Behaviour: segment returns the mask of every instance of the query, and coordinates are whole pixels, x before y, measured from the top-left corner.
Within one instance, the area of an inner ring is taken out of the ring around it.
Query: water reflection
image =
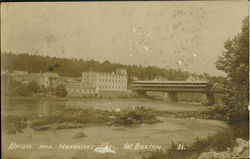
[[[44,102],[40,101],[39,100],[38,112],[39,113],[37,113],[39,117],[48,116],[49,114],[50,108],[49,104],[43,101]]]

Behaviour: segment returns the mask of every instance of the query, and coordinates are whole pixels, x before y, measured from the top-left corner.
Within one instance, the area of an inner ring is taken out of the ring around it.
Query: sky
[[[216,69],[215,62],[224,50],[224,42],[228,39],[232,38],[240,32],[243,18],[248,15],[248,1],[187,1],[178,2],[170,1],[159,1],[129,2],[44,2],[2,3],[1,10],[1,52],[12,52],[16,54],[25,53],[40,55],[48,55],[52,57],[75,58],[81,58],[84,60],[96,60],[102,62],[106,60],[117,63],[128,64],[133,64],[147,66],[156,66],[167,69],[171,68],[196,73],[207,73],[211,75],[224,75],[224,73]]]

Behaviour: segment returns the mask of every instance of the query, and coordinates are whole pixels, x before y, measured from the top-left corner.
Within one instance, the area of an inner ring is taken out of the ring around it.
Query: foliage
[[[23,129],[27,127],[27,119],[25,117],[13,116],[8,116],[3,118],[3,131],[9,134],[16,134],[17,132],[22,133]]]
[[[249,140],[249,113],[247,112],[234,112],[230,114],[230,118],[229,123],[231,127],[235,130],[235,136],[238,137],[243,138],[247,140]]]
[[[7,74],[3,74],[1,77],[1,93],[5,95],[17,95],[17,93],[16,88],[20,86],[21,84],[18,82],[14,81],[14,80],[11,76]]]
[[[22,96],[26,96],[30,95],[31,91],[30,93],[30,90],[26,85],[20,84],[16,89],[17,94]]]
[[[155,123],[160,121],[155,117],[154,113],[155,112],[150,109],[149,109],[142,107],[135,107],[137,108],[129,109],[125,109],[121,111],[122,112],[116,114],[116,119],[115,123],[124,125],[128,125],[142,123]]]
[[[244,138],[249,139],[249,117],[247,107],[249,104],[249,17],[247,17],[242,21],[243,23],[241,30],[241,33],[234,38],[233,39],[229,39],[225,42],[224,46],[226,50],[218,60],[216,64],[217,69],[221,70],[228,74],[224,84],[225,86],[225,103],[227,107],[228,105],[229,111],[229,123],[233,129],[234,128],[236,132],[236,136]]]
[[[229,115],[229,108],[226,106],[222,104],[216,104],[214,105],[206,111],[201,112],[199,115],[200,116],[205,117],[207,119],[219,120],[228,121],[230,113]]]
[[[1,91],[4,95],[8,95],[10,96],[15,95],[28,96],[32,92],[36,93],[37,92],[39,88],[37,82],[33,81],[27,84],[24,84],[14,80],[9,74],[3,74],[1,77]]]
[[[106,110],[93,109],[69,108],[62,106],[58,106],[54,108],[53,108],[47,116],[43,116],[36,119],[32,121],[31,127],[35,129],[46,126],[58,124],[57,128],[71,128],[74,126],[79,126],[79,124],[113,124],[128,125],[142,123],[153,123],[158,122],[160,121],[154,117],[153,111],[150,110],[142,107],[141,108],[137,108],[134,110],[123,110],[120,112],[110,112]],[[58,125],[60,124],[64,126],[62,126]],[[68,123],[68,125],[66,124],[64,123]],[[74,124],[76,125],[71,125]]]
[[[241,33],[232,39],[228,39],[225,43],[224,46],[226,50],[226,51],[223,52],[222,56],[220,56],[216,63],[217,70],[218,69],[223,71],[227,74],[227,78],[225,82],[225,87],[226,95],[225,99],[227,99],[225,104],[230,108],[232,112],[237,111],[237,112],[246,111],[246,107],[248,104],[249,100],[249,27],[248,25],[249,17],[246,17],[243,21],[243,25],[241,29]]]
[[[27,86],[30,91],[36,93],[39,91],[39,86],[37,82],[36,81],[32,81],[28,83],[28,86]]]
[[[61,106],[60,108],[58,107],[56,107],[53,111],[52,109],[50,113],[48,116],[44,116],[36,119],[37,120],[33,120],[31,126],[34,128],[40,127],[46,125],[61,124],[65,123],[84,124],[103,124],[107,122],[110,122],[111,120],[108,116],[112,114],[110,112],[103,110],[87,109],[73,108],[69,108]]]
[[[18,55],[11,53],[1,53],[2,63],[2,70],[15,71],[13,70],[28,71],[29,73],[50,72],[57,72],[61,76],[73,77],[77,77],[81,76],[82,72],[91,70],[92,67],[94,71],[107,72],[115,72],[117,68],[123,68],[127,69],[128,75],[128,80],[131,81],[133,80],[133,77],[136,77],[140,80],[152,80],[155,78],[160,76],[169,80],[185,80],[189,77],[189,73],[185,71],[170,69],[166,69],[153,66],[144,67],[140,65],[139,66],[135,65],[125,65],[117,63],[112,63],[108,61],[100,62],[92,60],[86,61],[82,59],[78,59],[70,58],[72,59],[62,58],[58,58],[54,57],[54,58],[47,56],[42,56],[26,54],[18,54]],[[191,74],[194,75],[196,74]]]
[[[56,96],[63,97],[67,96],[68,93],[65,87],[66,86],[60,85],[58,85],[55,90],[55,92]]]
[[[233,148],[236,144],[235,135],[233,130],[231,129],[225,129],[220,132],[216,134],[203,139],[200,138],[196,138],[194,143],[193,143],[189,146],[181,142],[180,143],[176,143],[172,142],[172,144],[170,148],[165,151],[162,151],[152,152],[148,154],[142,154],[143,159],[185,159],[196,158],[203,152],[207,152],[211,150],[212,149],[216,151],[224,151],[228,149],[226,148]],[[185,145],[185,149],[178,149],[178,148],[180,144]]]

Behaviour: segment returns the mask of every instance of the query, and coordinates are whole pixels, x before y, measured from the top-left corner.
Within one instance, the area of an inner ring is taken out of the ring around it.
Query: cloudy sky
[[[93,59],[102,62],[106,60],[113,62],[127,64],[140,64],[146,66],[151,65],[166,68],[180,69],[198,73],[206,72],[212,75],[223,75],[223,73],[217,70],[214,63],[224,49],[224,41],[233,37],[240,32],[242,19],[248,15],[248,1],[211,1],[203,2],[191,1],[187,2],[159,1],[157,2],[149,1],[147,2],[91,2],[53,3],[49,2],[37,3],[3,3],[1,11],[1,46],[2,52],[27,53],[41,55],[47,55],[54,57],[81,58],[87,60]]]

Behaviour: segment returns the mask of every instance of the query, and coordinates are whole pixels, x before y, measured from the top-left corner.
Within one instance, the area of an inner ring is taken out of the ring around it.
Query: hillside
[[[81,72],[88,71],[91,67],[94,71],[107,72],[114,72],[118,68],[123,68],[127,69],[128,75],[128,80],[131,81],[133,77],[137,77],[140,80],[152,80],[158,77],[165,78],[169,80],[185,80],[189,77],[189,73],[180,70],[168,69],[161,68],[154,66],[148,66],[146,67],[134,65],[125,65],[117,63],[112,63],[108,61],[104,61],[103,63],[93,60],[87,60],[72,58],[71,59],[65,58],[59,58],[46,56],[42,56],[25,54],[1,53],[1,64],[2,70],[6,70],[10,71],[10,72],[14,70],[27,71],[30,73],[43,72],[57,72],[60,76],[77,77],[81,76]],[[203,75],[198,75],[192,74],[192,76],[201,76]],[[206,74],[207,78],[211,78],[211,77]]]

